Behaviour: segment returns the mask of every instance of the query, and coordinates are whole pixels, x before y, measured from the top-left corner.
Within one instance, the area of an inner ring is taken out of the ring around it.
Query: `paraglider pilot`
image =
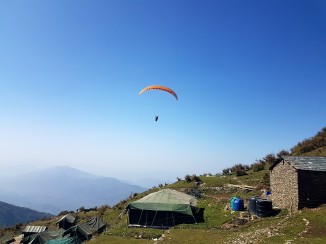
[[[159,116],[155,116],[155,121],[158,121]]]

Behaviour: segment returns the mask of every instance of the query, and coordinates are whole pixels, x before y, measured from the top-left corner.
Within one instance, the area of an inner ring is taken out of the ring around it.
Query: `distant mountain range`
[[[14,205],[3,202],[0,201],[0,228],[3,228],[12,226],[18,223],[25,223],[41,219],[52,216],[51,214],[36,211],[28,208],[15,206]]]
[[[130,194],[144,192],[146,188],[126,183],[122,181],[113,178],[97,176],[65,166],[59,166],[33,172],[13,178],[0,180],[0,199],[5,202],[16,205],[22,206],[43,212],[47,212],[53,214],[57,214],[65,210],[75,210],[81,207],[87,208],[104,205],[109,205],[111,206],[128,197]]]

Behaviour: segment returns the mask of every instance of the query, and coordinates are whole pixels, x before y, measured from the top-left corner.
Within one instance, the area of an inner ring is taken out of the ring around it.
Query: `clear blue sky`
[[[0,5],[0,160],[2,172],[27,170],[58,165],[67,165],[96,174],[134,180],[145,177],[169,180],[189,174],[216,173],[237,163],[250,164],[270,153],[276,153],[283,149],[288,150],[300,141],[312,136],[325,126],[326,110],[326,2],[322,0],[281,0],[277,1],[231,0],[156,0],[88,0],[31,0],[27,1],[1,0]],[[180,96],[177,102],[170,94],[154,91],[138,95],[139,91],[146,86],[154,84],[164,85],[173,89]],[[153,121],[156,114],[160,115],[159,122]]]

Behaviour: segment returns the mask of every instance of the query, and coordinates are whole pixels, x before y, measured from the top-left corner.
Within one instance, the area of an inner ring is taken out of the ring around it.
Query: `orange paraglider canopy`
[[[139,94],[140,95],[145,92],[149,90],[160,90],[170,93],[172,95],[178,100],[178,97],[176,93],[171,89],[167,87],[159,85],[150,85],[152,86],[148,86],[141,90]]]

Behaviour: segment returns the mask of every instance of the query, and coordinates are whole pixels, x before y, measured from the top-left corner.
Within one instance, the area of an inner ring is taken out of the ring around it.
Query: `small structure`
[[[142,227],[161,228],[165,228],[176,225],[182,223],[196,223],[196,219],[193,211],[197,203],[197,199],[193,196],[170,189],[164,189],[157,192],[152,193],[136,201],[130,203],[126,208],[128,210],[129,218],[129,227]]]
[[[63,229],[66,230],[75,225],[76,224],[76,220],[75,216],[70,213],[69,213],[65,215],[58,221],[57,222],[58,226]]]
[[[96,217],[94,217],[84,222],[72,227],[65,231],[63,235],[64,236],[68,237],[68,236],[72,237],[77,236],[83,241],[86,240],[90,240],[94,234],[99,234],[103,232],[106,228],[106,223],[104,222],[100,219]]]
[[[26,226],[22,232],[22,233],[24,236],[25,237],[38,233],[45,232],[43,231],[47,230],[47,228],[46,226]]]
[[[45,230],[45,231],[33,234],[26,237],[20,242],[23,244],[43,244],[47,243],[47,241],[55,239],[59,239],[62,238],[64,230],[63,229],[59,229],[57,230]]]
[[[272,192],[271,196],[272,196],[273,205],[282,208],[287,208],[291,213],[299,210],[305,207],[315,207],[326,202],[326,157],[309,157],[285,156],[275,162],[270,168],[270,183]]]

